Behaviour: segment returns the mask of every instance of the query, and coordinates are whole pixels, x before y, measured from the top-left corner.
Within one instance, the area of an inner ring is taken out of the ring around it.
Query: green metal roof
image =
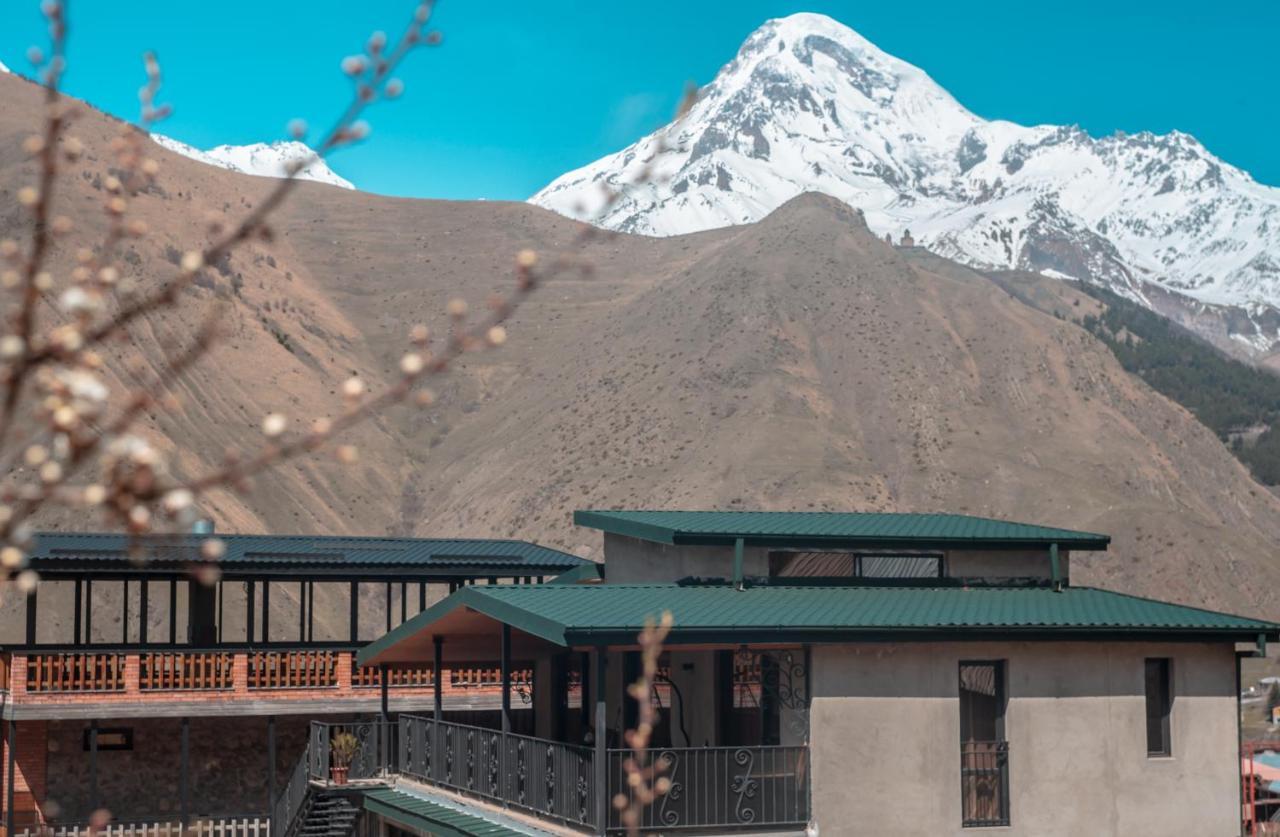
[[[1258,634],[1280,635],[1280,624],[1158,601],[1087,587],[1064,587],[1060,592],[1044,586],[998,587],[947,585],[821,586],[761,585],[739,590],[730,585],[602,584],[466,587],[361,650],[358,662],[365,664],[454,611],[465,607],[547,641],[566,646],[632,643],[647,619],[669,610],[675,621],[670,644],[778,641],[835,642],[881,637],[899,639],[926,634],[934,638],[970,639],[980,636],[1007,638],[1151,634],[1256,639]]]
[[[906,546],[1046,547],[1052,543],[1077,550],[1105,550],[1111,537],[1101,534],[954,514],[711,511],[578,510],[574,515],[575,524],[616,534],[669,544],[731,544],[738,538],[752,545]]]
[[[429,799],[392,788],[371,788],[363,792],[364,808],[371,812],[393,820],[409,828],[418,829],[439,837],[527,837],[531,834],[540,834],[546,832],[530,830],[519,830]]]
[[[160,568],[184,565],[199,558],[201,544],[212,537],[221,541],[226,549],[221,564],[258,568],[315,568],[364,570],[373,568],[454,569],[479,575],[489,568],[502,573],[528,568],[533,575],[551,574],[593,563],[588,560],[526,541],[507,540],[217,534],[205,535],[153,535],[134,539],[118,534],[45,532],[37,535],[31,553],[31,563],[35,568],[106,567],[112,564],[130,564],[132,548],[140,549],[150,565]]]

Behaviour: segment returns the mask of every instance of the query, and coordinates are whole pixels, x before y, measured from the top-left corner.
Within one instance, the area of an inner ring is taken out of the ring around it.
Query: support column
[[[177,578],[170,578],[169,583],[169,607],[168,611],[169,617],[169,622],[168,626],[169,634],[169,645],[177,645]],[[192,605],[188,602],[188,609]]]
[[[37,596],[37,588],[33,587],[26,597],[26,612],[25,641],[28,646],[33,646],[36,642],[37,610],[38,601]]]
[[[100,806],[98,783],[98,723],[96,719],[91,719],[89,730],[89,797],[91,810],[98,810]]]
[[[10,837],[14,834],[15,820],[14,810],[16,777],[16,756],[15,752],[16,734],[16,721],[12,718],[8,721],[6,747],[7,751],[5,800],[5,816],[6,834]]]
[[[275,716],[267,716],[267,811],[273,810],[276,799],[276,735]]]
[[[594,678],[593,696],[595,700],[593,778],[595,786],[596,832],[603,835],[607,829],[610,798],[608,783],[607,747],[606,736],[606,649],[599,645],[594,651],[592,663]]]
[[[382,765],[385,770],[390,770],[392,765],[390,740],[391,742],[389,711],[389,667],[385,662],[379,665],[380,685],[380,712],[379,739]]]
[[[128,629],[130,613],[129,600],[129,583],[127,578],[122,582],[123,591],[122,600],[123,608],[121,624],[121,640],[123,644],[128,644]]]
[[[74,582],[74,607],[73,630],[74,638],[73,643],[77,646],[81,645],[82,629],[82,610],[83,606],[82,597],[82,580],[78,577]]]
[[[149,580],[144,576],[140,581],[139,632],[138,630],[139,643],[145,646],[148,642],[149,591]]]
[[[506,791],[507,775],[507,762],[508,738],[510,731],[511,689],[511,628],[505,622],[502,626],[501,639],[500,664],[502,688],[501,728],[502,734],[500,758],[501,772],[500,782],[502,789],[503,807],[507,807],[506,799],[509,795]]]
[[[189,752],[190,748],[189,735],[189,717],[184,716],[181,720],[180,751],[180,823],[185,829],[189,820]]]
[[[440,723],[443,719],[442,694],[443,683],[442,654],[443,637],[439,635],[433,635],[433,716],[434,722],[432,726],[433,741],[431,747],[431,763],[437,779],[443,778],[444,751],[442,727]]]
[[[84,645],[88,646],[92,644],[92,606],[93,602],[92,591],[92,579],[85,579],[84,585],[85,593],[85,612],[84,635]]]
[[[307,642],[314,642],[314,614],[315,610],[314,593],[314,581],[307,581],[307,602],[308,606],[307,635]]]
[[[299,593],[299,642],[307,642],[307,608],[308,604],[307,599],[307,581],[303,580],[299,582],[300,586]]]
[[[263,643],[270,643],[270,582],[267,578],[262,581],[262,639]]]
[[[389,633],[392,629],[392,582],[387,581],[385,587],[385,601],[386,623],[386,631]]]
[[[359,593],[359,583],[351,580],[349,594],[349,624],[350,640],[353,644],[359,641],[359,617],[358,613]]]
[[[255,582],[251,580],[245,582],[246,596],[246,632],[245,641],[252,644],[254,640],[254,634],[256,595]]]

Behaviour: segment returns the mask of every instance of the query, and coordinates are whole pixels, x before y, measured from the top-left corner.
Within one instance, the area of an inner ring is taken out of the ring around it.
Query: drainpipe
[[[733,583],[736,589],[743,590],[745,585],[744,570],[744,538],[736,538],[734,544]]]
[[[1052,587],[1055,592],[1061,592],[1063,585],[1059,557],[1059,545],[1056,543],[1051,543],[1049,551],[1050,566],[1052,579]]]

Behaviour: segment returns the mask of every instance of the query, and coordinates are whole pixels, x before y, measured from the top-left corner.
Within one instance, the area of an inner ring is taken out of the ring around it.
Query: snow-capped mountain
[[[163,135],[152,134],[152,139],[165,148],[192,159],[211,165],[251,175],[278,178],[286,176],[286,167],[293,161],[310,161],[297,174],[298,179],[315,181],[354,190],[354,185],[331,170],[323,160],[315,157],[313,150],[301,142],[283,141],[236,146],[224,145],[206,150],[201,150]]]
[[[1184,133],[1090,136],[1076,127],[1034,126],[984,120],[967,110],[923,71],[878,49],[851,29],[822,14],[798,14],[764,23],[745,42],[684,117],[612,155],[560,177],[530,199],[537,204],[614,229],[654,235],[671,235],[758,220],[799,192],[821,190],[862,210],[872,231],[897,237],[909,229],[916,242],[944,256],[985,268],[1022,268],[1089,279],[1145,302],[1158,286],[1190,298],[1186,303],[1240,306],[1255,314],[1280,305],[1280,189],[1261,185]],[[1273,325],[1269,335],[1250,334],[1254,348],[1265,348],[1277,339]],[[606,186],[622,195],[600,216]]]

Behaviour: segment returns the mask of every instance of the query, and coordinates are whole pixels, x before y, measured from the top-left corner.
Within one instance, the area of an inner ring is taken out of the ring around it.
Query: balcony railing
[[[199,696],[190,693],[220,691],[247,698],[251,692],[260,699],[268,692],[323,691],[325,699],[344,698],[370,700],[381,685],[382,672],[376,667],[356,667],[352,650],[299,649],[259,651],[177,650],[95,650],[0,654],[0,689],[8,690],[10,702],[59,701],[69,694],[91,693],[103,700],[161,700],[172,693],[185,692],[189,700]],[[443,692],[485,693],[496,704],[501,687],[501,674],[479,666],[454,664],[443,679]],[[416,689],[429,695],[435,682],[430,667],[388,668],[388,689],[402,694]],[[512,688],[527,704],[532,684],[532,668],[524,666],[512,671]]]
[[[962,827],[1008,826],[1010,822],[1009,804],[1008,743],[1001,741],[970,741],[962,743],[961,759]]]
[[[251,652],[248,656],[248,689],[308,689],[333,687],[338,685],[337,670],[338,653],[331,651],[302,651],[272,652]]]
[[[99,692],[124,691],[126,661],[124,653],[76,653],[33,655],[26,657],[25,684],[26,691],[35,693],[58,692]]]
[[[139,664],[139,688],[144,691],[194,690],[208,690],[231,689],[233,685],[233,655],[229,653],[148,652],[140,655]]]
[[[809,820],[809,753],[805,746],[755,746],[741,747],[668,748],[652,751],[649,763],[671,782],[668,792],[640,811],[640,830],[665,832],[709,828],[803,828]],[[629,750],[608,750],[610,798],[620,795],[632,798],[633,789],[627,781],[626,762],[635,755]],[[619,811],[611,805],[609,831],[624,830]]]
[[[625,766],[633,751],[608,749],[605,787],[596,778],[594,749],[486,728],[402,714],[396,723],[330,724],[312,723],[306,772],[313,781],[327,781],[334,766],[331,743],[336,734],[348,732],[360,742],[347,777],[354,781],[393,773],[598,833],[623,831],[620,814],[611,808],[605,823],[599,823],[598,803],[632,793]],[[669,792],[641,810],[640,828],[652,832],[716,829],[802,829],[809,821],[809,751],[805,746],[753,746],[741,747],[669,748],[654,751],[649,758],[671,783]]]

